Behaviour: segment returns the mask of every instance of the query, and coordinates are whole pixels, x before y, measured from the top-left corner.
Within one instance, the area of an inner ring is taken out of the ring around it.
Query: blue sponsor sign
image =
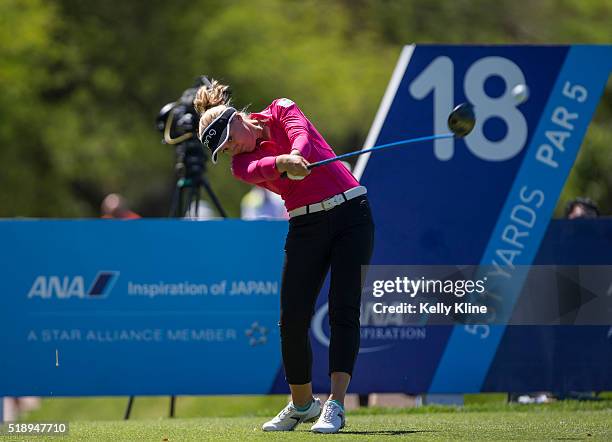
[[[0,395],[101,395],[282,393],[288,390],[282,375],[277,322],[278,316],[281,253],[286,224],[282,222],[192,222],[143,220],[134,222],[104,221],[0,221],[0,238],[6,246],[0,254],[6,292],[0,299],[0,337],[5,356],[0,367]],[[509,326],[506,330],[481,388],[485,391],[533,390],[599,390],[611,388],[612,358],[612,327],[565,327]],[[382,323],[364,309],[362,313],[361,348],[351,390],[359,392],[383,391],[426,392],[449,334],[446,326],[405,326],[399,316],[386,318]],[[552,221],[536,259],[535,264],[600,264],[612,262],[612,220]],[[317,309],[312,325],[315,354],[314,385],[319,392],[329,387],[326,364],[329,335],[327,309],[325,303]],[[453,391],[463,391],[467,384],[458,378]],[[236,239],[245,237],[249,239],[249,248]]]
[[[495,264],[505,266],[527,265],[533,262],[566,179],[573,164],[585,133],[612,68],[612,47],[577,46],[568,48],[552,89],[531,138],[526,145],[525,156],[513,179],[512,184],[480,262],[486,265]],[[469,327],[455,327],[431,386],[434,391],[447,390],[453,387],[449,383],[453,373],[462,372],[469,373],[473,384],[468,387],[476,392],[480,389],[504,332],[505,326],[492,326],[488,338],[482,339],[471,331]],[[505,281],[506,295],[515,299],[520,292],[525,275],[515,275]],[[593,69],[584,69],[591,61],[602,59]]]
[[[283,222],[200,222],[157,220],[122,221],[92,220],[86,221],[0,221],[0,239],[3,245],[0,262],[4,274],[3,295],[0,299],[0,333],[3,356],[0,371],[0,395],[106,395],[267,393],[281,364],[278,330],[280,279],[283,246],[287,225]]]
[[[417,45],[404,48],[365,144],[365,148],[409,138],[447,132],[447,116],[456,104],[467,101],[474,104],[477,122],[473,132],[463,139],[440,139],[361,157],[354,172],[367,187],[377,229],[373,263],[388,265],[528,265],[534,262],[560,193],[612,68],[612,46],[463,46]],[[391,323],[384,327],[369,325],[369,317],[362,317],[362,350],[351,388],[355,391],[396,391],[444,393],[507,389],[502,383],[491,382],[492,370],[500,353],[516,347],[516,340],[508,343],[505,326],[400,327]],[[325,362],[327,347],[314,321],[313,330],[315,357]],[[610,367],[610,352],[602,350],[604,331],[595,327],[592,352],[607,357],[605,366]],[[327,388],[326,366],[316,368],[316,388]],[[529,98],[522,102],[511,93],[516,85],[527,85]],[[519,294],[522,284],[521,275],[513,275],[509,293]],[[321,296],[317,312],[325,312],[326,300]],[[372,373],[385,373],[384,381],[373,379]],[[612,382],[609,375],[604,379],[609,387]]]

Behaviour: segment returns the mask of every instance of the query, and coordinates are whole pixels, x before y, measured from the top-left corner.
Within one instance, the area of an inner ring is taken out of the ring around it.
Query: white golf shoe
[[[345,426],[345,414],[343,409],[337,403],[327,400],[324,405],[323,409],[316,423],[311,428],[312,431],[318,433],[336,433]]]
[[[314,422],[321,413],[321,404],[320,399],[314,398],[309,408],[305,411],[299,413],[291,401],[277,416],[262,425],[262,431],[291,431],[299,424],[305,422]]]

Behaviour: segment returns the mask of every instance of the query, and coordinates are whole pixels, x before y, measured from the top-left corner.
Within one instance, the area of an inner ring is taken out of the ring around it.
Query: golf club
[[[407,139],[385,144],[340,155],[335,157],[312,163],[307,166],[308,170],[337,161],[371,152],[383,150],[402,145],[410,144],[438,139],[458,137],[462,138],[469,134],[474,127],[475,123],[475,117],[473,107],[470,103],[462,103],[455,107],[448,117],[448,126],[451,132],[446,133]],[[292,176],[283,172],[282,177],[288,177],[291,179],[302,179],[303,177]]]

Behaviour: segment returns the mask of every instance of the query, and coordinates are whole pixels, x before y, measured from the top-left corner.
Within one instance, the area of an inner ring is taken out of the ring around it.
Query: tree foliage
[[[258,110],[280,95],[291,97],[301,106],[338,152],[357,148],[365,138],[402,46],[412,42],[473,43],[609,43],[612,32],[609,22],[612,7],[609,1],[538,0],[529,2],[476,0],[428,1],[339,0],[335,1],[221,0],[164,1],[6,0],[0,3],[0,113],[0,163],[0,216],[71,217],[97,216],[102,196],[113,191],[125,194],[136,210],[148,216],[165,216],[174,184],[174,150],[160,143],[161,135],[153,125],[159,109],[192,85],[195,77],[204,73],[231,84],[236,106]],[[597,200],[605,213],[612,211],[612,157],[608,153],[612,132],[612,86],[608,85],[560,203],[575,195],[587,195]],[[230,214],[237,217],[240,197],[249,188],[230,177],[227,159],[218,167],[209,167],[208,177]]]

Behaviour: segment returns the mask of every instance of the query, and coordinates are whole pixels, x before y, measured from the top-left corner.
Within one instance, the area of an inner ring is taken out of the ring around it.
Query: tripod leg
[[[171,218],[176,218],[182,215],[181,208],[181,201],[183,198],[183,186],[180,179],[176,184],[176,186],[172,195],[172,200],[170,203],[170,212],[167,216]]]
[[[172,395],[170,398],[170,413],[169,417],[171,418],[175,417],[175,406],[176,396]]]
[[[189,219],[197,219],[197,212],[194,212],[194,203],[195,199],[194,197],[195,189],[193,185],[188,188],[187,193],[187,197],[185,201],[184,211],[183,213],[183,217]]]
[[[194,209],[194,214],[193,218],[195,219],[199,219],[199,214],[200,194],[200,188],[201,187],[197,186],[193,188],[192,197],[192,202]]]
[[[124,420],[129,420],[134,399],[134,396],[130,396],[129,399],[126,410],[125,409]]]
[[[228,218],[227,214],[223,208],[215,193],[213,192],[207,179],[205,176],[202,176],[202,184],[213,203],[215,207],[219,213],[223,218]]]
[[[179,194],[178,201],[178,205],[175,217],[181,218],[184,217],[184,205],[183,207],[184,199],[184,192],[185,188],[181,187]]]

